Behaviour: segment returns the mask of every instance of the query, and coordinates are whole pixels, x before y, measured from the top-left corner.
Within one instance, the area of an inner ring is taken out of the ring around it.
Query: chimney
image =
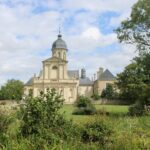
[[[99,75],[101,75],[102,74],[104,69],[101,67],[99,69]]]
[[[103,68],[101,66],[97,72],[97,78],[98,80],[100,76],[103,72]]]
[[[83,67],[83,69],[81,69],[81,78],[84,78],[82,79],[86,78],[86,71]]]

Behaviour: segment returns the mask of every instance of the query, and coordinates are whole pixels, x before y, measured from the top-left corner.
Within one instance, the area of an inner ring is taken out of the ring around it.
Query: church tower
[[[64,60],[67,60],[66,56],[67,50],[67,46],[64,40],[62,40],[62,36],[59,32],[58,37],[58,39],[53,43],[52,48],[52,57],[62,58],[60,59]]]
[[[52,50],[52,57],[51,57],[48,59],[44,61],[43,62],[43,79],[47,80],[47,79],[49,80],[58,81],[66,79],[68,79],[67,68],[67,63],[68,63],[66,55],[68,50],[67,51],[67,46],[65,42],[62,38],[62,35],[59,33],[56,41],[53,42],[51,50]]]

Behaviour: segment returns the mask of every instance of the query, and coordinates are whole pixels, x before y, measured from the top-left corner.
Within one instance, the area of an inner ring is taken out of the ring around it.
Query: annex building
[[[25,84],[24,91],[25,95],[28,95],[30,90],[32,90],[34,98],[40,94],[40,90],[46,92],[47,88],[51,89],[54,88],[60,93],[65,100],[65,103],[74,103],[79,95],[82,95],[90,97],[94,94],[101,94],[102,90],[106,88],[107,84],[113,84],[115,79],[115,78],[111,72],[107,69],[104,72],[103,68],[99,68],[97,72],[97,77],[96,77],[92,80],[90,80],[90,78],[86,76],[86,71],[85,69],[81,69],[81,74],[79,70],[68,70],[67,67],[68,63],[67,54],[68,49],[66,43],[62,38],[62,37],[61,33],[60,35],[59,33],[58,38],[52,45],[52,56],[42,62],[43,64],[43,68],[40,72],[38,76],[35,75],[29,79],[29,81]]]

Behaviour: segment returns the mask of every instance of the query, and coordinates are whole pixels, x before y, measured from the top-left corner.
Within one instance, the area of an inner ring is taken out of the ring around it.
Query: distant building
[[[62,39],[62,35],[59,34],[57,40],[53,43],[52,48],[52,57],[49,58],[43,61],[43,68],[40,72],[38,76],[35,75],[29,79],[29,80],[25,85],[25,89],[24,91],[25,95],[28,95],[30,90],[31,92],[32,90],[34,98],[40,94],[40,90],[46,92],[47,88],[51,89],[54,88],[60,93],[65,100],[65,103],[74,103],[76,100],[78,95],[82,95],[90,97],[94,94],[101,94],[102,90],[106,88],[107,84],[109,83],[113,84],[115,79],[115,78],[109,70],[102,71],[104,70],[101,67],[97,73],[97,77],[91,81],[86,75],[86,70],[84,69],[81,70],[81,74],[80,76],[79,70],[68,70],[67,67],[68,62],[67,59],[67,51],[68,51],[66,43]]]

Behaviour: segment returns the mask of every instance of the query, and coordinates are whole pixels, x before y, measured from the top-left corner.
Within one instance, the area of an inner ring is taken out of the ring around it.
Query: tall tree
[[[118,40],[119,38],[120,42],[123,42],[133,44],[135,44],[136,45],[138,50],[139,50],[140,54],[142,54],[146,52],[150,52],[150,0],[140,0],[133,6],[132,11],[130,16],[131,17],[122,22],[120,27],[116,30],[118,36]]]
[[[3,100],[1,99],[6,100],[21,100],[22,98],[23,93],[24,89],[23,91],[24,87],[23,82],[22,82],[18,80],[11,79],[10,81],[9,79],[5,85],[1,87],[0,94],[0,99]]]
[[[144,104],[144,105],[149,103],[150,95],[150,68],[149,70],[150,64],[150,54],[144,54],[144,56],[136,57],[131,64],[127,66],[123,72],[117,75],[117,81],[116,83],[120,91],[121,97],[122,98],[126,100],[128,100],[133,103],[137,101],[140,101],[140,103]]]

